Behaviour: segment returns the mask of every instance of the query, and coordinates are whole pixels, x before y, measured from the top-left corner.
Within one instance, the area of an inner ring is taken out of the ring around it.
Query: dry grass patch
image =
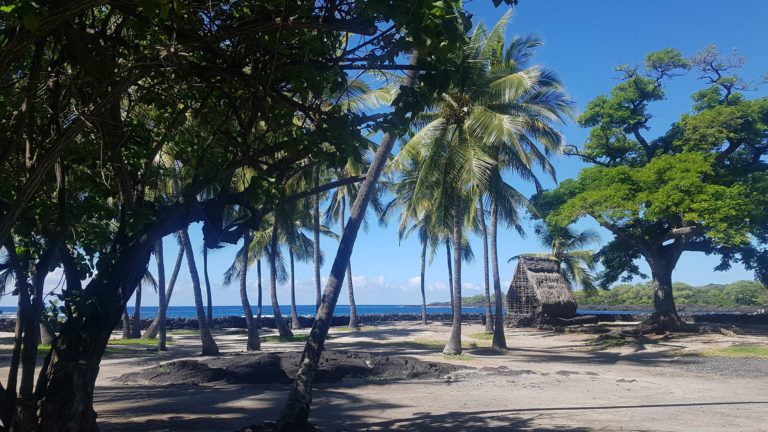
[[[158,339],[109,339],[109,345],[133,345],[152,346],[156,346],[158,343]],[[176,343],[171,340],[166,339],[166,345],[173,345]]]
[[[480,332],[482,333],[474,333],[467,335],[471,338],[481,340],[492,341],[493,337],[493,333]]]

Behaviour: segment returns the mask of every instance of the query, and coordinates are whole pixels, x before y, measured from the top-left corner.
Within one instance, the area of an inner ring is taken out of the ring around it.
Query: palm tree
[[[552,257],[560,262],[562,274],[573,288],[579,287],[589,294],[596,292],[597,288],[594,283],[594,278],[591,272],[595,269],[596,264],[593,252],[584,248],[593,243],[598,243],[601,239],[595,231],[588,229],[578,232],[570,227],[557,226],[538,223],[534,229],[542,245],[550,249],[549,254],[533,254],[535,255]]]
[[[292,338],[293,334],[282,317],[279,306],[277,295],[278,269],[278,260],[280,259],[279,244],[278,240],[280,228],[278,216],[275,213],[270,236],[270,240],[268,254],[268,258],[270,270],[270,288],[271,300],[273,311],[274,320],[280,337],[285,338]]]
[[[181,242],[186,254],[192,285],[199,330],[202,344],[202,355],[219,355],[218,347],[212,336],[203,305],[202,291],[198,271],[195,263],[194,254],[187,228],[181,231]]]
[[[180,244],[173,270],[170,277],[166,291],[162,296],[164,300],[159,302],[158,310],[158,314],[142,336],[143,339],[154,339],[160,332],[160,338],[164,340],[166,315],[167,311],[183,261],[184,253],[184,248]],[[177,240],[180,240],[181,233],[177,233],[176,236]]]
[[[512,91],[502,94],[495,109],[509,122],[516,125],[514,133],[494,142],[487,152],[498,162],[494,168],[485,194],[488,198],[490,223],[489,232],[491,261],[496,311],[494,325],[493,348],[506,350],[506,342],[503,330],[502,306],[497,244],[498,223],[500,218],[519,232],[520,236],[524,234],[519,221],[519,208],[532,209],[527,200],[502,177],[507,173],[514,174],[524,181],[533,182],[538,191],[542,187],[531,169],[536,165],[555,179],[555,171],[548,159],[553,154],[559,153],[564,143],[563,136],[551,125],[565,122],[572,114],[572,101],[555,75],[549,70],[536,66],[528,66],[535,48],[543,44],[539,39],[532,37],[513,37],[506,46],[503,34],[509,17],[508,13],[497,24],[485,39],[483,54],[488,60],[490,77],[496,81],[525,77]]]

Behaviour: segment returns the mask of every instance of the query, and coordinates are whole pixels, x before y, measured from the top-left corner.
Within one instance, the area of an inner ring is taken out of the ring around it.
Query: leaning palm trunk
[[[384,135],[352,207],[349,220],[342,235],[318,312],[305,347],[294,382],[283,410],[275,428],[280,431],[293,431],[307,425],[310,410],[312,385],[319,366],[320,357],[343,282],[344,274],[349,262],[357,235],[376,184],[390,154],[397,136],[388,131]],[[406,86],[412,87],[415,83],[414,76],[409,75],[405,82]],[[409,64],[416,65],[417,54],[414,51]]]
[[[175,283],[180,272],[181,267],[184,254],[184,248],[180,246],[172,274],[168,284],[168,287],[165,293],[165,300],[159,304],[157,317],[155,319],[144,333],[142,337],[144,339],[152,339],[158,336],[159,329],[162,325],[163,331],[165,331],[167,311],[175,285]]]
[[[356,310],[356,306],[354,298],[354,293],[351,266],[351,259],[347,267],[346,272],[348,290],[349,306],[349,328],[358,328],[358,320]],[[346,198],[342,195],[340,210],[340,224],[341,232],[344,232],[345,228],[345,218]]]
[[[321,300],[320,258],[320,194],[314,194],[313,199],[313,249],[314,279],[316,290],[316,313],[319,309]],[[314,167],[314,187],[319,187],[319,167]]]
[[[295,294],[295,275],[294,258],[293,251],[289,248],[290,271],[291,273],[290,278],[291,278],[290,282],[291,308],[291,329],[297,329],[301,328],[301,324],[299,320],[297,311],[296,307]]]
[[[212,295],[210,282],[208,274],[208,249],[204,244],[203,251],[203,268],[204,278],[206,290],[206,303],[207,307],[206,316],[209,328],[212,326],[213,312],[212,299]]]
[[[240,296],[247,327],[247,351],[255,351],[260,349],[260,340],[257,326],[253,317],[253,312],[247,294],[247,274],[249,249],[251,241],[250,231],[246,231],[243,237],[244,242],[241,254],[241,266],[239,278],[239,286]]]
[[[427,240],[428,240],[426,235],[422,240],[421,262],[420,275],[420,285],[422,300],[422,306],[421,310],[422,320],[422,324],[425,325],[427,324],[427,313],[425,293],[425,270],[426,264]]]
[[[140,314],[142,295],[142,286],[143,285],[139,284],[136,289],[135,294],[135,302],[133,316],[131,321],[130,334],[130,339],[141,338],[141,314]]]
[[[269,255],[270,275],[270,290],[273,313],[275,324],[278,330],[280,337],[286,338],[290,338],[293,336],[292,332],[288,327],[280,312],[277,295],[277,267],[276,262],[277,258],[278,238],[278,223],[276,219],[272,231]]]
[[[457,204],[454,214],[453,239],[454,237],[453,247],[454,273],[453,277],[454,281],[453,292],[454,303],[451,334],[445,347],[443,353],[447,355],[458,355],[462,353],[461,338],[461,324],[462,320],[461,311],[461,271],[462,249],[461,234],[463,218],[461,212],[460,206]]]
[[[482,230],[483,248],[484,281],[485,307],[485,333],[493,333],[494,328],[493,317],[491,309],[490,284],[489,279],[488,237],[488,233],[485,218],[481,200],[478,207],[479,222]]]
[[[496,202],[492,197],[491,202],[490,231],[490,250],[492,267],[495,302],[495,321],[492,345],[493,349],[503,350],[507,349],[506,341],[504,332],[503,315],[502,297],[498,261],[497,242],[498,210]]]
[[[166,296],[164,257],[163,246],[163,240],[161,238],[156,242],[154,251],[157,264],[158,280],[158,306],[159,327],[158,350],[163,351],[167,350],[165,314]]]
[[[182,244],[186,254],[194,296],[198,324],[202,345],[202,355],[219,355],[218,347],[212,336],[203,305],[202,292],[197,268],[195,264],[194,253],[187,229],[181,231]]]

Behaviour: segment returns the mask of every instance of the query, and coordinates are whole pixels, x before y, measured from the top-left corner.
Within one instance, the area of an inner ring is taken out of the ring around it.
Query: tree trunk
[[[270,277],[270,288],[271,300],[273,311],[274,320],[280,337],[285,338],[292,338],[293,334],[282,317],[278,303],[277,292],[277,268],[276,264],[278,249],[278,224],[276,219],[274,224],[271,238],[269,255]]]
[[[120,248],[121,252],[116,258],[101,257],[100,270],[83,290],[80,284],[80,274],[72,257],[62,254],[68,291],[81,293],[68,301],[69,310],[78,312],[69,315],[57,337],[43,371],[45,376],[38,380],[38,387],[35,392],[38,403],[38,423],[40,432],[92,432],[97,430],[96,415],[93,409],[93,394],[100,361],[112,332],[119,320],[122,311],[142,277],[148,264],[156,237],[150,233]]]
[[[206,316],[209,328],[212,326],[213,313],[212,296],[210,283],[208,273],[208,249],[204,244],[203,249],[203,261],[204,278],[206,289],[206,299],[207,309]]]
[[[131,322],[130,337],[132,339],[141,337],[141,314],[140,314],[142,295],[142,284],[140,283],[137,287],[135,291],[135,303],[133,315],[133,318]]]
[[[157,265],[158,279],[158,304],[159,332],[158,344],[157,346],[159,351],[167,351],[167,341],[165,317],[166,293],[164,258],[163,245],[163,240],[161,239],[155,243],[154,251]]]
[[[494,329],[493,316],[491,308],[490,283],[489,272],[488,241],[488,232],[485,219],[485,215],[482,203],[482,199],[480,199],[478,205],[478,211],[480,226],[481,226],[483,243],[484,286],[485,304],[485,332],[491,334]]]
[[[296,307],[295,294],[295,276],[294,257],[293,252],[289,244],[288,251],[289,249],[290,272],[290,280],[291,310],[291,327],[293,330],[301,328],[301,324],[299,320],[297,311]]]
[[[312,396],[312,387],[319,365],[320,358],[333,314],[343,282],[343,278],[354,246],[355,240],[376,184],[391,152],[397,136],[388,131],[383,137],[367,173],[366,178],[361,185],[356,199],[351,210],[349,221],[342,235],[326,286],[322,300],[302,356],[297,373],[285,405],[276,425],[278,431],[292,431],[307,426]],[[415,72],[406,78],[405,85],[412,88],[415,83]],[[416,64],[417,54],[414,52],[411,57],[411,66]]]
[[[165,294],[165,301],[158,306],[158,315],[145,332],[142,338],[147,339],[152,339],[158,336],[159,329],[161,324],[165,329],[167,312],[176,281],[180,271],[184,255],[184,248],[179,245],[179,250],[171,277],[169,281],[167,290]]]
[[[212,356],[219,355],[218,347],[212,336],[203,305],[202,292],[197,268],[195,264],[194,253],[187,229],[181,230],[182,245],[185,250],[194,296],[198,324],[202,345],[202,355],[207,356]]]
[[[37,364],[37,359],[39,339],[39,328],[42,312],[43,304],[44,282],[48,273],[47,265],[39,262],[32,277],[32,299],[29,311],[25,316],[23,324],[23,344],[21,354],[21,376],[17,401],[17,413],[11,429],[21,431],[33,429],[36,422],[36,402],[33,395],[35,371]],[[40,258],[45,261],[48,258]]]
[[[677,313],[673,292],[672,279],[672,274],[676,261],[667,259],[654,257],[653,259],[648,260],[652,275],[654,311],[649,319],[643,324],[654,326],[659,331],[676,331],[683,327],[684,323]]]
[[[462,307],[461,298],[461,278],[462,244],[461,240],[462,236],[463,219],[459,203],[455,209],[454,213],[453,240],[454,281],[453,294],[454,302],[452,324],[451,332],[447,343],[442,352],[447,355],[458,355],[462,353],[461,338],[461,328],[462,320],[461,311]]]
[[[426,235],[425,235],[422,240],[421,260],[420,277],[420,285],[422,300],[421,314],[422,316],[422,324],[425,325],[427,324],[427,313],[425,293],[425,278],[426,256],[428,239]]]
[[[313,252],[314,276],[316,291],[316,313],[319,309],[321,300],[320,257],[321,259],[320,250],[320,194],[315,194],[313,197]],[[315,166],[313,176],[314,187],[319,187],[319,176],[320,168]]]
[[[262,290],[262,279],[261,262],[259,258],[257,261],[257,323],[257,328],[262,328],[262,316],[263,308],[262,297],[263,299]]]
[[[498,215],[498,209],[495,200],[491,197],[490,234],[490,251],[493,277],[493,281],[495,300],[495,316],[494,330],[492,342],[492,348],[499,350],[506,350],[507,348],[504,330],[502,293],[501,287],[498,260],[497,239]]]
[[[455,309],[455,305],[453,289],[454,285],[453,280],[453,274],[451,260],[452,262],[452,257],[451,253],[452,249],[452,242],[449,236],[445,240],[446,255],[447,263],[449,290],[451,308],[452,314]]]
[[[244,244],[241,253],[241,265],[239,279],[239,284],[240,297],[246,321],[247,329],[247,351],[255,351],[260,350],[260,341],[258,329],[254,321],[253,314],[247,293],[247,273],[249,257],[249,251],[251,240],[250,231],[246,231],[243,237]]]
[[[122,334],[121,338],[126,340],[131,338],[131,328],[130,317],[127,311],[127,306],[122,313]]]
[[[355,329],[359,328],[356,309],[351,268],[351,257],[350,262],[347,267],[346,272],[348,290],[349,308],[349,320],[348,327]],[[340,210],[340,226],[341,232],[344,232],[345,226],[345,220],[346,198],[342,194]]]

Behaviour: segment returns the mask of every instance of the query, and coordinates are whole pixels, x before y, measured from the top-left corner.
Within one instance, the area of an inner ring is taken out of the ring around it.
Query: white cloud
[[[415,276],[408,279],[408,285],[412,287],[419,287],[420,289],[421,277],[419,276]]]

